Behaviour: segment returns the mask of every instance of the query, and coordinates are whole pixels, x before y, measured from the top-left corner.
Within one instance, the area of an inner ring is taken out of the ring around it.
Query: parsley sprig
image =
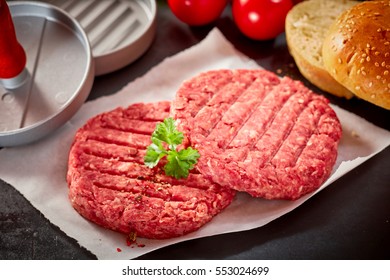
[[[175,120],[172,118],[166,118],[163,122],[156,125],[156,128],[151,137],[152,143],[148,147],[144,159],[144,163],[150,168],[156,167],[160,160],[166,156],[167,158],[167,162],[164,167],[165,174],[177,178],[175,179],[187,178],[189,174],[189,170],[193,169],[200,155],[197,150],[190,147],[178,151],[177,148],[182,142],[184,138],[184,134],[176,129]]]

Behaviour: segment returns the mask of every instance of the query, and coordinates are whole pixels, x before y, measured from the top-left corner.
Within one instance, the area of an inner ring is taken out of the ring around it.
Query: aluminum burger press
[[[38,140],[66,123],[78,110],[87,98],[92,88],[95,75],[110,73],[131,63],[145,52],[151,44],[155,33],[156,3],[152,0],[116,0],[100,1],[90,0],[84,1],[70,0],[51,3],[32,1],[25,2],[0,0],[0,147],[22,145]]]

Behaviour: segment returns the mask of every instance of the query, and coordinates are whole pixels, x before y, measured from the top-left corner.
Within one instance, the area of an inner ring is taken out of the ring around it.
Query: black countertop
[[[183,242],[163,248],[139,257],[139,259],[386,259],[390,259],[390,146],[383,151],[350,172],[338,180],[293,211],[260,228],[242,232],[226,234]],[[130,65],[113,73],[97,77],[89,98],[93,99],[114,93],[136,78],[143,75],[151,68],[161,62],[164,58],[175,54],[201,41],[214,26],[218,27],[226,37],[237,49],[258,62],[263,67],[279,74],[302,80],[307,86],[324,95],[333,103],[366,119],[376,125],[390,131],[390,112],[358,99],[348,100],[338,98],[321,91],[313,86],[300,75],[288,50],[283,33],[275,40],[263,42],[252,41],[244,37],[235,26],[230,15],[230,6],[225,10],[222,16],[215,24],[204,27],[191,28],[177,20],[171,13],[163,1],[159,1],[156,37],[150,49],[140,58]],[[0,179],[0,259],[97,259],[94,255],[65,234],[56,226],[50,222],[10,185]]]

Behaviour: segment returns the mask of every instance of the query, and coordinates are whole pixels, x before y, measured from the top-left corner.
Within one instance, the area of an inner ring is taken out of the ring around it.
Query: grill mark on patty
[[[170,109],[170,104],[167,102],[160,102],[156,103],[147,103],[149,104],[142,103],[132,104],[132,110],[128,111],[129,110],[124,110],[120,108],[107,113],[102,115],[107,115],[118,114],[116,113],[122,114],[125,118],[133,120],[152,121],[162,121],[165,117],[169,115]]]
[[[123,193],[127,193],[135,197],[135,199],[140,199],[144,196],[160,199],[166,201],[170,201],[183,202],[195,199],[199,202],[202,201],[214,201],[213,197],[218,196],[218,188],[210,187],[209,182],[203,182],[200,180],[196,180],[196,175],[191,177],[194,179],[192,184],[182,185],[183,181],[173,179],[171,180],[166,180],[164,175],[161,176],[162,181],[158,181],[158,178],[149,177],[142,173],[138,174],[131,173],[131,170],[126,170],[116,171],[114,166],[113,170],[109,167],[117,165],[111,165],[112,161],[108,163],[103,160],[103,162],[98,162],[100,159],[92,160],[82,156],[81,160],[87,161],[83,164],[85,170],[83,177],[100,189],[105,189]],[[203,183],[202,185],[198,184],[199,182]],[[129,167],[132,169],[133,165]],[[139,176],[141,174],[144,176]]]
[[[212,191],[211,189],[189,188],[183,185],[171,185],[166,183],[152,182],[148,182],[143,180],[130,178],[130,179],[119,176],[100,174],[98,180],[95,180],[95,174],[91,173],[90,179],[96,187],[102,188],[124,193],[128,193],[135,196],[136,198],[141,199],[144,197],[160,199],[167,202],[183,202],[195,200],[199,202],[204,201],[208,204],[212,201],[214,201],[217,193]]]
[[[77,132],[69,156],[67,179],[69,186],[69,197],[73,206],[81,215],[98,224],[111,229],[125,233],[136,232],[138,236],[153,238],[166,238],[179,236],[196,230],[209,221],[218,213],[232,202],[235,191],[219,186],[207,179],[195,169],[191,170],[188,178],[179,180],[165,175],[160,167],[166,162],[163,158],[158,167],[151,169],[146,166],[143,161],[147,146],[151,143],[151,134],[156,124],[168,116],[169,101],[145,104],[134,104],[126,109],[117,109],[97,116],[93,118]],[[130,126],[136,126],[135,130]]]
[[[113,158],[103,158],[88,154],[79,154],[79,165],[83,167],[86,170],[94,171],[107,174],[116,175],[120,175],[125,176],[129,178],[138,178],[141,176],[146,179],[152,177],[154,173],[153,170],[144,165],[141,165],[135,162],[129,162],[121,161],[117,159]]]
[[[125,178],[122,176],[116,176],[105,174],[100,173],[98,180],[94,180],[94,174],[92,174],[91,179],[92,183],[99,188],[108,189],[120,192],[124,192],[129,193],[141,199],[141,196],[145,196],[160,199],[166,201],[186,201],[191,199],[194,197],[199,197],[199,195],[195,195],[195,193],[193,190],[191,196],[179,195],[175,188],[182,188],[182,186],[175,186],[167,184],[154,182],[131,178]]]
[[[201,108],[194,118],[194,122],[198,124],[195,131],[191,132],[201,135],[206,138],[210,136],[213,132],[213,131],[221,121],[225,114],[237,101],[240,97],[246,93],[256,80],[256,76],[253,72],[247,71],[235,70],[231,80],[227,81],[227,82],[222,89],[217,91],[205,106]],[[236,73],[242,73],[239,75]]]
[[[204,107],[209,100],[211,98],[220,91],[222,87],[228,83],[231,79],[232,74],[231,71],[225,70],[223,75],[216,74],[209,76],[205,80],[201,79],[197,80],[201,83],[194,84],[188,81],[184,82],[182,87],[178,90],[177,95],[181,97],[180,102],[175,104],[175,109],[178,110],[177,114],[184,113],[184,111],[180,111],[180,109],[187,108],[191,108],[191,111],[186,111],[185,114],[193,117],[199,112],[200,108]],[[183,114],[181,117],[185,117]],[[201,91],[198,89],[201,88]]]
[[[132,147],[138,148],[142,148],[146,149],[146,148],[150,143],[150,135],[138,134],[130,133],[119,130],[114,129],[102,128],[99,127],[92,130],[85,131],[85,136],[89,139],[106,143]]]
[[[150,136],[155,129],[157,123],[162,121],[165,119],[158,120],[158,122],[154,120],[153,121],[137,120],[133,120],[125,117],[119,116],[115,116],[113,117],[107,117],[102,119],[101,127],[104,128],[117,130],[119,131],[132,133],[137,134],[141,134]],[[167,115],[164,117],[168,117],[168,113]]]
[[[308,93],[304,91],[291,91],[291,89],[283,83],[277,86],[272,90],[277,93],[271,93],[266,96],[269,100],[265,101],[274,104],[268,112],[270,113],[267,117],[264,113],[266,105],[262,106],[263,102],[258,105],[258,110],[261,114],[256,115],[252,112],[251,118],[247,119],[246,123],[241,126],[242,132],[241,136],[237,134],[237,138],[233,139],[227,149],[233,149],[248,146],[248,149],[242,150],[234,156],[235,160],[243,160],[251,156],[247,154],[254,150],[255,155],[258,147],[255,145],[261,140],[265,133],[267,133],[265,137],[272,137],[272,132],[267,132],[270,127],[275,126],[276,131],[279,132],[280,126],[286,123],[285,119],[295,120],[306,105],[308,101]],[[274,146],[274,151],[269,151],[269,145],[264,146],[260,145],[261,150],[263,147],[269,155],[269,162],[277,152],[291,131],[293,123],[291,123],[290,127],[287,127],[284,134],[280,135],[279,145]],[[296,115],[293,119],[291,113],[285,114],[286,108]],[[292,112],[291,110],[298,106],[299,107],[297,112]],[[265,117],[265,122],[261,121],[261,117]],[[226,152],[230,155],[234,154],[234,152]],[[277,119],[278,114],[282,120]],[[276,124],[272,123],[275,121],[279,122]],[[262,126],[257,125],[262,123]]]
[[[86,153],[108,158],[110,156],[119,158],[125,161],[134,161],[142,163],[146,148],[151,142],[151,135],[159,121],[142,121],[129,119],[125,117],[123,112],[116,110],[115,114],[109,115],[105,114],[98,118],[98,121],[90,122],[88,127],[83,130],[83,137],[85,138],[85,142],[80,145]],[[113,152],[113,156],[109,154]]]
[[[286,77],[280,79],[280,84],[268,87],[266,96],[262,99],[261,88],[253,93],[259,100],[246,104],[240,104],[240,99],[249,94],[239,89],[239,85],[231,85],[240,94],[234,102],[227,102],[228,106],[214,106],[215,111],[196,119],[192,118],[185,112],[193,110],[185,107],[176,109],[175,104],[183,102],[185,98],[186,85],[180,89],[182,95],[175,98],[171,115],[178,118],[179,128],[184,128],[188,134],[188,142],[197,148],[202,156],[197,165],[197,169],[203,174],[221,185],[233,188],[240,191],[246,191],[254,196],[270,199],[296,199],[307,193],[317,189],[330,173],[337,156],[337,147],[342,133],[340,123],[326,98],[315,94],[299,82]],[[208,75],[227,75],[216,70],[194,77],[192,81],[195,90],[197,84],[207,81]],[[277,76],[270,72],[259,70],[247,70],[239,71],[233,70],[230,74],[239,76],[246,71],[261,76]],[[207,138],[200,134],[206,131],[203,127],[213,127]],[[222,91],[218,95],[224,95],[230,101],[232,97],[230,93]],[[255,102],[257,106],[252,107]]]
[[[307,145],[310,139],[317,129],[320,118],[320,113],[315,110],[315,106],[317,99],[310,99],[308,103],[305,103],[303,109],[297,117],[294,124],[291,128],[288,134],[284,139],[279,148],[272,158],[268,161],[275,166],[279,166],[281,168],[287,167],[291,167],[295,166],[304,149]],[[310,121],[310,124],[307,122]]]
[[[134,147],[122,145],[117,145],[117,144],[98,141],[93,139],[88,140],[80,143],[79,146],[83,152],[87,154],[92,155],[103,158],[116,158],[122,161],[129,162],[136,162],[143,165],[144,156],[145,154],[145,150]]]
[[[252,116],[256,110],[263,102],[269,89],[275,86],[279,83],[279,79],[272,79],[274,76],[260,76],[255,79],[242,93],[237,99],[223,114],[220,121],[210,133],[207,138],[208,141],[216,141],[219,147],[226,149],[235,138],[240,130],[248,121]]]
[[[82,167],[89,172],[94,172],[97,178],[100,176],[96,174],[102,174],[102,176],[123,176],[127,179],[142,181],[149,185],[152,184],[164,184],[167,186],[185,186],[194,190],[213,191],[213,185],[200,174],[197,171],[191,172],[187,179],[177,179],[167,176],[162,173],[158,174],[153,170],[147,167],[143,163],[121,161],[120,159],[112,157],[101,157],[87,153],[83,153],[78,156],[78,165]]]
[[[265,97],[262,103],[261,102],[249,119],[248,119],[244,125],[242,125],[235,138],[231,142],[228,148],[233,148],[248,147],[247,151],[253,150],[256,144],[264,135],[272,124],[277,114],[275,113],[279,112],[291,95],[287,90],[282,89],[286,86],[283,84],[279,84],[274,87],[271,90]],[[246,155],[241,153],[241,157],[237,160],[243,160]]]
[[[143,180],[147,180],[155,182],[166,182],[172,185],[186,184],[191,187],[198,187],[208,189],[210,182],[204,178],[201,174],[192,169],[187,179],[176,179],[165,175],[161,173],[156,175],[155,169],[151,169],[142,163],[122,161],[117,158],[109,157],[101,157],[85,153],[78,154],[78,160],[77,164],[84,167],[84,169],[114,175],[121,175],[130,178],[142,178]]]
[[[272,160],[290,134],[294,126],[296,121],[310,100],[310,96],[305,92],[292,90],[288,84],[284,89],[286,93],[291,93],[283,103],[279,110],[274,112],[274,116],[266,131],[251,148],[248,154],[252,153],[253,151],[262,153],[261,160],[257,162],[257,166],[262,167],[266,164],[272,161]]]

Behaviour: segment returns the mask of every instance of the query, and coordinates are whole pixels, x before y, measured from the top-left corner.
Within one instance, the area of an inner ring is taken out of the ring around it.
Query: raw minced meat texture
[[[253,196],[269,199],[296,199],[319,188],[330,175],[337,157],[337,150],[342,131],[340,123],[328,100],[305,87],[301,82],[293,80],[287,77],[281,78],[266,70],[214,70],[202,73],[184,82],[177,93],[171,109],[171,116],[177,120],[178,127],[187,137],[187,144],[197,148],[201,156],[197,165],[198,171],[220,185],[247,192]]]
[[[231,203],[236,191],[215,184],[193,169],[188,178],[178,180],[167,176],[162,173],[160,166],[151,169],[144,165],[143,160],[147,147],[151,142],[151,135],[157,124],[169,115],[170,103],[165,101],[155,103],[142,103],[134,104],[125,109],[119,108],[109,112],[103,113],[89,120],[76,134],[69,155],[67,179],[69,187],[69,197],[72,205],[81,215],[99,225],[120,232],[148,238],[162,239],[180,236],[198,229],[209,221],[217,214]]]

